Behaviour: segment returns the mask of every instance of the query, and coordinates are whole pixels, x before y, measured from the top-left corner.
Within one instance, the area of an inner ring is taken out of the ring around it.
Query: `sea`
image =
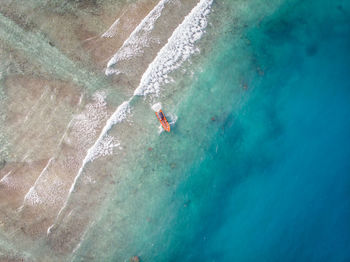
[[[200,0],[201,18],[197,19],[196,27],[180,31],[173,37],[193,38],[186,44],[169,44],[149,66],[136,91],[119,95],[107,88],[107,99],[126,120],[120,121],[112,116],[105,133],[117,137],[120,142],[116,156],[107,154],[99,157],[86,157],[70,191],[72,195],[60,212],[51,233],[73,231],[81,225],[84,233],[72,242],[72,251],[60,261],[130,261],[136,255],[141,262],[190,262],[197,261],[220,262],[232,261],[241,262],[312,262],[350,262],[350,0]],[[162,131],[152,109],[161,106],[171,125],[171,133]],[[86,183],[87,174],[94,181],[89,188],[79,191]],[[42,251],[37,247],[33,252],[37,258]],[[52,246],[49,228],[49,244],[39,242],[44,246]],[[57,249],[53,248],[52,257],[58,258]],[[89,221],[80,223],[81,215]],[[173,58],[161,59],[170,54]]]
[[[99,261],[124,261],[135,254],[144,261],[350,261],[350,47],[350,1],[313,0],[255,1],[222,0],[214,1],[205,34],[199,44],[201,52],[192,58],[192,63],[183,65],[183,71],[174,75],[175,83],[167,84],[160,99],[164,112],[176,114],[177,120],[170,133],[162,133],[147,137],[143,152],[128,164],[129,182],[117,187],[99,219],[86,236],[74,258],[77,261],[84,261],[84,255],[94,252]],[[149,103],[158,102],[154,97]]]

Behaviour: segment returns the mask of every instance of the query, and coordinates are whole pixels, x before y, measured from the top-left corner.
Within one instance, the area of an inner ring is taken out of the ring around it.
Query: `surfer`
[[[156,115],[161,124],[165,131],[170,132],[170,126],[162,110],[161,109],[157,112],[155,112]]]

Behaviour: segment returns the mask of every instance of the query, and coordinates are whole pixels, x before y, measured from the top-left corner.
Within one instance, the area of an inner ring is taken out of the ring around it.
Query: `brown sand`
[[[8,159],[0,165],[0,230],[25,250],[33,250],[44,241],[48,249],[56,256],[52,261],[61,261],[74,250],[91,222],[91,214],[96,211],[104,196],[105,184],[115,183],[111,175],[108,164],[109,156],[92,166],[88,165],[84,171],[84,180],[76,186],[74,192],[69,192],[72,186],[89,148],[94,144],[108,118],[115,109],[106,103],[103,93],[98,93],[93,97],[86,98],[81,88],[69,82],[56,80],[40,73],[34,76],[30,73],[31,63],[20,52],[12,59],[29,70],[23,70],[23,75],[9,74],[6,78],[4,89],[7,97],[5,112],[6,118],[4,131],[10,146]],[[138,24],[159,1],[153,0],[138,0],[134,4],[114,7],[111,3],[98,8],[89,5],[85,7],[97,11],[93,12],[69,13],[61,14],[46,8],[38,10],[24,10],[20,8],[15,12],[16,4],[1,6],[0,11],[4,12],[26,30],[39,31],[47,35],[49,41],[72,60],[81,63],[96,73],[102,74],[109,59],[121,46]],[[121,77],[113,77],[117,88],[126,85],[129,92],[133,92],[147,66],[155,57],[160,48],[166,43],[172,32],[198,1],[194,0],[178,1],[183,3],[174,11],[174,6],[164,10],[165,17],[160,19],[151,35],[158,40],[144,50],[144,56],[134,58],[124,64],[125,74]],[[116,36],[109,38],[100,38],[119,16],[120,21],[116,29]],[[113,161],[121,162],[127,153],[126,149],[122,154],[112,157]],[[132,130],[123,134],[130,139],[136,131]],[[90,192],[94,192],[92,198],[88,197]],[[138,127],[137,132],[141,132],[143,127]],[[55,225],[48,233],[48,227]],[[26,16],[28,21],[19,17]],[[65,207],[60,215],[60,210]],[[127,127],[128,123],[122,123]]]

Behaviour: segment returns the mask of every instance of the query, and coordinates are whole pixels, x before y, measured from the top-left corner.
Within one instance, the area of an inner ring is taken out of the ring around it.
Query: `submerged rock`
[[[132,256],[134,257],[130,258],[130,262],[140,262],[140,260],[139,256]]]
[[[188,207],[190,205],[191,201],[192,200],[188,200],[184,203],[184,207]]]
[[[2,169],[6,164],[6,160],[4,159],[2,160],[0,160],[0,169]]]

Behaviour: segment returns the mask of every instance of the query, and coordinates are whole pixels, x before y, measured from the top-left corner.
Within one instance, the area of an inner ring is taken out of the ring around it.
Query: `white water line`
[[[60,147],[63,142],[64,139],[68,132],[68,131],[72,124],[74,120],[74,117],[73,117],[68,124],[59,142],[57,147]]]
[[[0,183],[5,183],[5,182],[10,175],[11,175],[13,170],[9,171],[0,181]]]
[[[142,77],[138,88],[135,90],[134,95],[141,95],[154,94],[158,95],[160,91],[160,86],[164,83],[169,82],[168,74],[181,66],[185,60],[186,60],[193,54],[199,50],[194,45],[202,36],[207,25],[207,17],[209,14],[213,0],[201,0],[191,11],[185,18],[181,24],[176,28],[166,44],[158,53],[155,59],[149,65]]]
[[[123,121],[127,116],[130,111],[130,103],[134,97],[133,95],[128,101],[124,101],[111,116],[107,121],[97,140],[95,142],[88,150],[86,155],[78,171],[70,188],[69,193],[64,204],[57,215],[55,223],[48,228],[47,233],[48,235],[56,223],[57,220],[65,209],[68,203],[70,196],[74,190],[81,175],[87,163],[89,163],[92,159],[95,154],[95,151],[105,136],[114,125]]]
[[[20,206],[18,210],[21,210],[23,208],[26,201],[27,200],[29,199],[30,195],[35,189],[36,186],[38,182],[45,173],[53,160],[54,160],[54,157],[51,157],[48,161],[46,165],[43,169],[40,174],[36,180],[34,184],[28,191],[23,200],[23,204]]]
[[[122,12],[122,13],[114,22],[109,28],[108,30],[104,32],[101,36],[103,38],[110,38],[114,37],[117,32],[117,28],[116,28],[119,23],[121,17],[125,16],[124,15],[128,10],[127,8],[126,10]]]
[[[103,38],[111,38],[115,36],[116,32],[116,28],[119,23],[120,19],[121,18],[117,18],[114,23],[110,26],[111,27],[100,36]]]
[[[57,156],[52,156],[48,161],[46,166],[45,166],[36,180],[34,184],[29,190],[25,196],[22,204],[18,209],[19,210],[21,210],[24,206],[26,200],[29,196],[29,195],[35,188],[38,183],[38,182],[46,171],[51,163],[56,157]],[[64,139],[67,134],[69,129],[74,121],[75,118],[73,116],[69,122],[65,129],[61,138],[57,146],[57,150],[60,147],[63,142]],[[84,94],[81,94],[81,95],[79,99],[78,106],[82,103],[82,101]]]
[[[118,62],[118,61],[127,59],[141,52],[142,47],[147,46],[147,37],[149,33],[153,28],[155,23],[160,16],[162,11],[167,3],[172,0],[160,0],[159,2],[148,14],[138,25],[126,40],[113,57],[109,61],[105,72],[107,76],[116,72],[110,68]],[[137,34],[141,34],[141,36],[137,36]]]
[[[77,182],[81,175],[87,163],[91,161],[95,150],[97,149],[99,144],[111,128],[116,124],[122,122],[130,111],[130,103],[136,96],[145,95],[152,92],[140,92],[147,84],[144,79],[149,79],[154,76],[154,69],[158,69],[160,63],[164,62],[162,56],[169,55],[169,50],[179,45],[182,46],[186,45],[186,44],[192,48],[195,41],[199,39],[203,33],[203,31],[207,24],[206,17],[209,14],[211,5],[214,0],[201,0],[191,11],[189,15],[187,15],[183,21],[175,30],[165,46],[160,50],[156,57],[151,63],[142,77],[140,84],[130,99],[122,103],[107,121],[97,140],[92,147],[89,148],[80,168],[69,191],[69,193],[64,204],[58,214],[54,223],[47,229],[47,234],[50,234],[52,230],[57,223],[67,206],[71,193],[74,192]],[[161,0],[158,4],[139,25],[133,32],[131,36],[124,42],[123,46],[135,34],[145,26],[145,25],[154,14],[156,12],[160,13],[159,8],[163,8],[165,3],[170,0]],[[180,66],[178,57],[181,57],[181,63],[193,53],[175,53],[177,59],[173,60],[166,60],[177,64],[167,69],[167,73],[174,70]],[[193,34],[188,34],[192,32]]]

